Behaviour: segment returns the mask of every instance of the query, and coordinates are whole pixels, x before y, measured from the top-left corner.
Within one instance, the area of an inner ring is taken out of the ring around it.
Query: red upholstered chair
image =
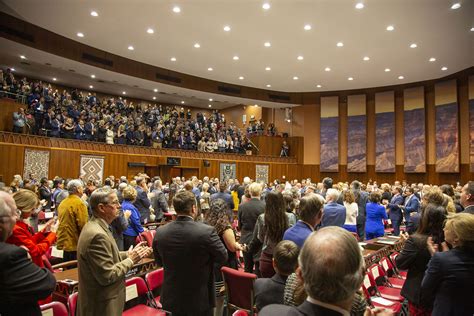
[[[153,236],[151,232],[152,231],[145,231],[141,233],[139,234],[141,235],[137,236],[136,241],[137,244],[142,241],[146,241],[148,246],[151,247],[152,247],[153,240]]]
[[[253,285],[257,275],[249,273],[239,271],[228,267],[222,267],[221,270],[225,286],[227,305],[227,312],[231,309],[241,309],[246,311],[250,315],[254,315],[254,296]]]
[[[396,269],[393,266],[391,262],[388,258],[389,257],[383,257],[379,262],[380,267],[381,267],[385,274],[388,281],[393,287],[401,289],[403,286],[405,281],[401,276],[397,275]]]
[[[162,306],[160,302],[160,293],[164,278],[164,270],[165,269],[161,268],[148,273],[147,273],[145,277],[146,282],[151,293],[151,302],[155,304],[157,308],[162,308]]]
[[[403,271],[399,270],[396,264],[396,259],[399,254],[398,252],[392,252],[394,253],[390,254],[390,259],[398,275],[399,275],[404,279],[406,279],[407,275],[407,271]]]
[[[382,269],[376,264],[374,264],[368,268],[367,275],[370,281],[372,291],[376,292],[372,293],[369,288],[369,294],[373,295],[373,294],[377,294],[377,295],[389,300],[403,302],[405,298],[400,295],[400,289],[389,287],[384,275],[381,274]]]
[[[71,316],[75,316],[76,312],[78,295],[78,292],[76,292],[72,294],[68,297],[68,303],[67,301],[69,311],[69,315]]]
[[[63,303],[55,301],[50,303],[39,306],[43,315],[62,316],[68,316],[68,312],[66,307]]]
[[[369,306],[376,308],[378,307],[382,308],[386,308],[392,311],[396,316],[400,313],[402,309],[402,303],[385,299],[377,295],[375,291],[372,296],[369,291],[373,288],[370,280],[368,276],[369,275],[365,275],[363,282],[362,287],[363,292]]]
[[[153,307],[148,306],[147,304],[149,300],[149,294],[147,286],[145,282],[142,278],[138,277],[134,277],[126,280],[126,301],[124,310],[123,315],[131,316],[134,315],[140,316],[159,315],[166,315],[166,312],[157,309]]]
[[[235,311],[232,315],[233,316],[247,316],[250,315],[246,312],[248,311],[243,310],[239,310]]]

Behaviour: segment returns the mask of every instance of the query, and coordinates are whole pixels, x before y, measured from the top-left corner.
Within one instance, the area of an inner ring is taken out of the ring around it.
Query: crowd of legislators
[[[95,264],[106,273],[111,273],[87,251],[96,247],[94,237],[102,225],[113,237],[117,251],[130,250],[109,269],[121,274],[116,282],[123,283],[126,270],[153,251],[156,262],[166,270],[161,296],[163,308],[177,315],[222,315],[224,303],[220,268],[243,269],[258,276],[254,286],[256,308],[264,315],[287,315],[289,306],[298,306],[297,310],[317,307],[341,314],[364,315],[368,301],[359,290],[364,275],[353,276],[362,269],[347,264],[354,261],[363,266],[361,252],[349,261],[343,254],[354,256],[349,248],[357,244],[355,236],[361,241],[386,235],[386,228],[391,226],[391,232],[406,242],[396,261],[397,267],[409,271],[401,293],[408,302],[410,315],[470,315],[474,310],[471,287],[474,282],[474,181],[461,186],[396,183],[379,185],[374,181],[364,184],[358,181],[334,183],[330,177],[316,183],[309,179],[288,181],[284,179],[266,183],[255,182],[246,176],[241,183],[236,179],[221,181],[216,178],[173,178],[170,183],[163,183],[159,177],[151,178],[141,173],[130,181],[125,177],[110,176],[101,184],[91,180],[53,178],[37,179],[32,173],[27,180],[17,175],[9,186],[4,186],[0,195],[0,211],[4,202],[11,205],[14,227],[9,234],[4,234],[1,245],[13,244],[26,250],[31,260],[43,272],[41,280],[52,283],[45,275],[43,256],[53,245],[64,252],[63,261],[76,260],[89,268],[79,268],[79,315],[88,315],[99,310],[97,298],[87,295],[87,286],[96,287],[97,280],[89,276]],[[158,228],[152,245],[137,244],[137,236],[147,230],[147,224],[163,222],[169,213],[175,214],[177,219]],[[8,315],[9,307],[29,299],[10,292],[0,297],[0,311]],[[25,307],[38,310],[37,301],[42,304],[48,298],[43,289],[41,296],[33,296]],[[44,226],[38,225],[39,212],[54,212],[59,218],[48,221]],[[124,302],[100,306],[113,314]],[[373,310],[370,315],[391,315],[388,311]],[[184,294],[195,289],[192,303]],[[339,248],[342,253],[333,258],[328,254]],[[190,274],[202,276],[191,280],[186,275]],[[338,277],[342,277],[339,283],[331,279]],[[331,239],[331,245],[324,244]]]
[[[103,142],[110,144],[122,144],[160,148],[174,148],[212,152],[244,153],[253,148],[248,138],[253,135],[276,135],[274,124],[269,124],[266,132],[264,122],[251,117],[246,130],[238,129],[233,122],[226,122],[225,115],[214,109],[210,115],[198,111],[194,118],[190,110],[179,106],[137,105],[120,97],[100,98],[94,93],[85,94],[77,89],[59,91],[52,89],[51,85],[40,81],[16,80],[12,71],[8,69],[4,72],[0,70],[0,97],[25,98],[27,107],[21,109],[13,114],[13,132],[20,133],[27,132],[61,138]]]

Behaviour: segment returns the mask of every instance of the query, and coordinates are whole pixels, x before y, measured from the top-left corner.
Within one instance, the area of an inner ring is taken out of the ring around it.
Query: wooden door
[[[192,177],[194,176],[199,177],[199,169],[197,168],[182,168],[182,177],[185,177],[186,180],[188,180]]]

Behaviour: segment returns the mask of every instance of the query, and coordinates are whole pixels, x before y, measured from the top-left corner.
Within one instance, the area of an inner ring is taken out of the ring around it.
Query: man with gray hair
[[[67,190],[69,193],[68,197],[61,202],[58,208],[58,212],[59,226],[57,232],[57,248],[64,251],[63,256],[64,261],[76,260],[77,243],[82,229],[88,220],[88,212],[86,204],[81,198],[83,196],[84,188],[83,182],[79,179],[68,181]]]
[[[141,243],[128,251],[119,251],[110,229],[110,224],[119,214],[120,203],[114,190],[109,187],[104,187],[94,191],[91,195],[90,200],[93,216],[89,222],[85,225],[79,238],[77,250],[79,273],[79,291],[77,311],[77,316],[90,316],[121,315],[125,304],[125,275],[131,268],[143,258],[149,256],[153,250]]]
[[[321,223],[321,227],[333,226],[337,226],[341,227],[344,225],[346,217],[346,208],[342,205],[338,204],[337,201],[339,197],[339,191],[333,188],[329,188],[326,192],[326,205],[324,206],[323,215]]]
[[[327,227],[312,233],[306,241],[299,255],[299,267],[296,272],[298,276],[303,282],[307,295],[307,300],[297,307],[293,307],[282,305],[270,305],[262,309],[258,316],[295,315],[313,315],[317,316],[336,315],[349,315],[355,294],[360,287],[364,277],[364,262],[360,248],[355,238],[347,231],[338,227]]]
[[[166,200],[166,197],[163,191],[162,185],[162,181],[160,180],[155,180],[153,187],[151,201],[152,208],[154,209],[155,215],[155,220],[156,222],[160,222],[164,216],[163,213],[167,213],[169,210],[168,204]]]

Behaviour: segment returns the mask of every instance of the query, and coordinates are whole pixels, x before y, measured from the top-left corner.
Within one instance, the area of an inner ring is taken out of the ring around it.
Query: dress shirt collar
[[[179,215],[178,214],[177,219],[187,221],[191,220],[194,221],[194,218],[192,216],[188,215]]]
[[[314,231],[314,227],[313,227],[308,223],[304,221],[300,220],[297,221],[303,225],[301,226],[306,226],[312,231]]]
[[[323,307],[337,312],[343,315],[344,316],[350,316],[350,313],[346,310],[342,308],[331,304],[325,303],[310,297],[309,295],[307,298],[307,301],[313,304],[318,305]]]

